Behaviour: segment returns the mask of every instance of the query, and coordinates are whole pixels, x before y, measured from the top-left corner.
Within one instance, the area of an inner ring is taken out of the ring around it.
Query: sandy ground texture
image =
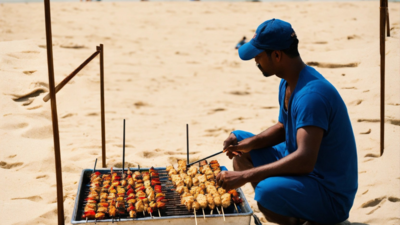
[[[278,121],[278,78],[264,78],[253,63],[240,60],[234,46],[244,35],[251,39],[259,23],[271,18],[278,18],[291,22],[300,40],[300,53],[305,62],[312,63],[338,90],[347,104],[357,142],[359,169],[359,189],[348,220],[354,224],[400,224],[400,218],[400,107],[399,70],[400,4],[389,2],[391,37],[387,37],[386,62],[386,142],[384,155],[379,158],[379,90],[379,6],[376,2],[348,2],[324,3],[320,2],[272,3],[125,3],[52,3],[53,46],[56,83],[59,82],[95,51],[96,45],[103,43],[105,48],[105,78],[107,167],[121,167],[122,137],[123,118],[127,120],[126,163],[133,167],[165,166],[186,157],[186,122],[190,127],[190,159],[193,161],[222,150],[222,143],[231,131],[238,129],[259,133]],[[41,99],[48,93],[48,86],[43,3],[26,4],[0,4],[0,181],[0,212],[1,224],[56,224],[56,186],[50,105]],[[81,169],[92,168],[96,158],[101,159],[99,75],[98,57],[57,94],[64,191],[65,221],[70,224]],[[242,187],[255,213],[261,217],[250,184]],[[231,162],[226,156],[214,157],[231,170]]]

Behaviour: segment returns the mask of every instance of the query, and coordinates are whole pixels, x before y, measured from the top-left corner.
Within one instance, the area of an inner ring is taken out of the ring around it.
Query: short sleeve
[[[309,126],[314,126],[319,127],[328,132],[329,126],[329,121],[331,110],[330,103],[325,97],[318,93],[312,92],[313,93],[308,93],[300,97],[298,101],[296,102],[295,107],[293,111],[295,114],[296,130],[302,127]]]

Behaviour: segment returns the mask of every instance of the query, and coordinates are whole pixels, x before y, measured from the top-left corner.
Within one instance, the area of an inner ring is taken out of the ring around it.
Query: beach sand
[[[357,142],[359,170],[359,187],[349,220],[354,224],[400,224],[400,72],[399,68],[400,4],[389,2],[391,35],[386,42],[386,131],[385,153],[379,158],[380,79],[379,32],[379,2],[375,2],[217,3],[186,2],[174,3],[52,3],[53,42],[55,77],[57,84],[95,51],[97,45],[103,42],[105,50],[105,92],[107,167],[121,167],[123,118],[126,118],[126,164],[133,167],[166,166],[186,157],[186,123],[190,128],[190,159],[193,161],[222,150],[222,143],[231,131],[238,129],[259,133],[278,121],[278,78],[264,78],[252,61],[246,62],[240,60],[234,46],[244,36],[251,38],[260,23],[271,18],[279,18],[290,22],[298,35],[300,52],[304,62],[311,62],[337,88],[347,105]],[[48,92],[48,82],[43,3],[24,4],[0,4],[0,179],[2,183],[0,190],[0,224],[56,224],[56,186],[50,102],[45,103],[42,99]],[[99,77],[99,61],[97,57],[57,94],[57,100],[63,176],[65,219],[66,224],[70,224],[78,183],[82,169],[92,168],[96,157],[101,161],[101,139]],[[258,209],[250,185],[242,187],[255,213],[267,224]],[[213,158],[232,171],[231,161],[223,155]]]

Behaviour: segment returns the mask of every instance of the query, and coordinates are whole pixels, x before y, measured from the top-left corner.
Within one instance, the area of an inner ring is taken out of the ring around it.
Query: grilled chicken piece
[[[144,175],[141,177],[143,177],[143,181],[149,181],[150,179],[150,178],[149,174]]]
[[[134,180],[131,176],[131,178],[128,178],[128,183],[129,185],[134,186],[135,184]]]
[[[198,179],[194,177],[195,178],[192,178],[193,187],[194,186],[198,186],[199,184],[199,180]]]
[[[204,183],[208,180],[207,179],[205,175],[202,175],[198,177],[199,182]]]
[[[196,210],[199,210],[200,208],[200,204],[196,201],[194,201],[192,205],[192,208]]]
[[[218,169],[219,170],[214,170],[214,172],[213,172],[215,177],[217,177],[217,175],[222,171]]]
[[[194,200],[193,196],[185,196],[187,197],[183,197],[181,200],[181,204],[185,205],[189,212],[192,208],[192,205],[194,201]]]
[[[211,194],[207,194],[206,197],[208,205],[208,206],[212,211],[215,207],[214,199]]]
[[[207,162],[207,160],[202,160],[204,161],[200,161],[199,165],[200,163],[200,166],[208,165]]]
[[[183,180],[178,180],[180,181],[175,182],[175,186],[177,187],[182,186],[186,185],[185,184]]]
[[[127,181],[126,180],[122,180],[121,182],[121,186],[125,187],[126,185],[127,187]]]
[[[203,191],[204,190],[206,189],[206,185],[204,183],[200,183],[199,185],[199,189],[200,187]]]
[[[130,210],[132,211],[129,211],[129,216],[132,218],[136,218],[137,216],[135,211],[134,210]]]
[[[192,184],[193,186],[193,181],[191,177],[190,176],[186,176],[184,179],[184,182],[188,188],[191,188]]]
[[[184,172],[182,173],[179,174],[179,175],[183,181],[187,176],[188,178],[188,175]]]
[[[231,203],[231,194],[227,193],[226,193],[222,195],[221,194],[221,198],[222,206],[225,208],[229,207]]]
[[[212,170],[211,169],[209,165],[204,165],[200,170],[201,173],[204,174],[206,174],[204,173],[208,170]]]
[[[206,208],[208,204],[207,201],[206,196],[202,194],[198,194],[196,198],[197,202],[199,203],[201,208]]]
[[[112,205],[109,207],[109,216],[111,217],[115,217],[116,215],[116,207]]]
[[[177,174],[177,171],[176,170],[172,168],[173,169],[169,170],[168,175],[171,176],[173,174]]]
[[[144,185],[146,188],[151,186],[151,181],[150,180],[146,180],[145,182],[144,180]]]
[[[136,196],[140,198],[141,197],[146,197],[146,194],[142,191],[138,191],[136,194]]]
[[[166,167],[166,171],[168,172],[172,169],[175,168],[171,165],[170,165]]]
[[[226,190],[221,187],[219,187],[218,190],[218,192],[221,196],[222,198],[222,195],[226,193]]]
[[[134,198],[127,200],[128,205],[129,204],[133,204],[136,203],[136,199]]]
[[[136,210],[137,212],[141,212],[144,211],[144,205],[142,200],[138,200],[135,205]]]
[[[207,193],[213,193],[217,192],[217,190],[215,186],[211,185],[207,185],[206,188]]]
[[[125,193],[125,189],[121,187],[117,187],[117,192],[120,193]]]
[[[187,175],[192,176],[190,177],[194,177],[197,173],[198,169],[196,166],[192,165],[187,172]]]
[[[97,210],[98,214],[99,212],[103,213],[107,213],[108,211],[107,207],[99,207]]]
[[[178,169],[179,171],[186,172],[187,169],[186,162],[185,160],[178,160]]]
[[[98,186],[96,187],[90,187],[90,191],[93,192],[100,192],[102,189],[102,187]]]
[[[216,206],[220,206],[223,204],[221,202],[221,198],[219,194],[217,193],[215,194],[213,194],[214,202]]]
[[[97,212],[99,213],[96,213],[95,218],[101,220],[105,218],[105,213],[101,212]]]
[[[179,186],[176,188],[176,192],[180,194],[184,193],[185,192],[189,192],[188,188],[184,186]]]
[[[154,201],[155,194],[154,196],[154,191],[151,191],[151,192],[147,194],[147,198],[150,202],[153,201]]]

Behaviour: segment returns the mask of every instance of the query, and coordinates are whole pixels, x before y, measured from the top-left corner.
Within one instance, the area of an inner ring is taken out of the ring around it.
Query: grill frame
[[[158,213],[154,213],[153,217],[131,218],[110,219],[98,220],[100,221],[90,220],[87,221],[77,217],[81,215],[77,210],[83,210],[83,200],[87,196],[84,196],[84,189],[83,185],[89,185],[84,183],[85,175],[93,173],[93,169],[83,169],[80,178],[72,216],[71,219],[71,224],[93,224],[97,223],[106,224],[110,224],[114,223],[123,224],[133,223],[138,224],[160,223],[165,222],[176,224],[183,224],[194,223],[194,215],[178,215],[158,217]],[[225,220],[230,224],[250,224],[251,216],[254,214],[246,199],[244,194],[240,188],[236,189],[243,201],[243,203],[238,206],[240,212],[225,213]],[[200,209],[197,213],[197,218],[198,224],[208,224],[212,222],[223,222],[223,214],[217,214],[215,209],[213,215],[206,214],[206,220],[203,219],[203,215]],[[110,169],[104,168],[106,169],[95,169],[102,173],[110,173]],[[165,172],[166,167],[155,167],[154,170],[164,170]],[[121,168],[114,168],[114,172],[122,172]],[[140,168],[140,171],[147,171],[151,168]],[[228,170],[223,166],[221,166],[221,171]],[[137,171],[137,168],[130,168],[132,172]],[[79,205],[81,201],[82,205]],[[163,186],[164,191],[165,186]]]

